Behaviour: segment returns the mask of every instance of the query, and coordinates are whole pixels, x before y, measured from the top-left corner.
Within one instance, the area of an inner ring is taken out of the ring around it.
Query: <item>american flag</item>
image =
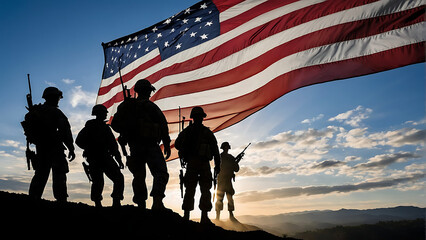
[[[167,118],[172,139],[177,136],[179,120],[178,107],[188,121],[192,106],[202,106],[208,115],[203,123],[215,132],[239,122],[288,92],[309,85],[373,73],[425,61],[425,25],[424,20],[425,6],[423,0],[266,0],[214,0],[200,2],[160,22],[133,34],[103,44],[105,59],[103,77],[96,104],[104,104],[112,117],[123,98],[118,69],[120,63],[124,83],[132,90],[138,79],[147,79],[158,89],[150,99],[161,108]]]

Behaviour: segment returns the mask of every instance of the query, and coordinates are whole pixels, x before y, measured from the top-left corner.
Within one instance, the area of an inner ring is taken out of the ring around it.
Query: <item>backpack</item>
[[[31,143],[36,144],[40,142],[40,141],[43,137],[44,122],[43,115],[42,104],[35,104],[29,111],[25,116],[23,121],[21,123],[22,126],[24,131],[24,135],[25,135],[28,142]]]

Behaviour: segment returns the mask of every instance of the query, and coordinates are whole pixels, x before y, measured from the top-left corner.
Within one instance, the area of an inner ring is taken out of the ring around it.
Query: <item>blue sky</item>
[[[283,212],[320,209],[367,208],[407,205],[425,206],[425,121],[425,65],[422,63],[371,75],[306,87],[287,94],[260,111],[236,125],[216,134],[219,141],[229,141],[233,147],[231,153],[236,154],[249,142],[253,142],[241,164],[242,169],[237,176],[236,189],[236,214],[273,214]],[[2,73],[0,92],[0,133],[0,189],[26,193],[33,172],[26,170],[24,155],[25,140],[19,122],[24,119],[27,88],[26,74],[31,73],[34,103],[42,102],[41,95],[43,89],[51,85],[56,86],[64,92],[64,97],[59,106],[69,118],[76,134],[90,117],[90,110],[94,103],[101,78],[104,60],[101,42],[107,42],[150,26],[192,5],[197,1],[103,1],[8,1],[0,0],[0,24],[2,55],[0,62]],[[70,165],[71,171],[68,175],[70,200],[90,203],[89,186],[81,167],[81,150],[77,150],[78,158]],[[177,161],[168,163],[171,177],[165,202],[176,211],[180,211],[180,197],[177,178],[179,166]],[[125,203],[131,203],[131,174],[125,168],[126,186]],[[104,192],[105,202],[109,201],[108,197],[111,187],[108,182]],[[51,187],[48,183],[44,197],[52,199]]]

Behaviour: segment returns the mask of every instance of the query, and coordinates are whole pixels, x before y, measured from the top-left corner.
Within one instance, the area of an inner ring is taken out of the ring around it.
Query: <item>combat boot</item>
[[[114,198],[113,201],[112,207],[121,207],[121,200],[117,198]]]
[[[154,210],[166,210],[167,208],[166,209],[163,203],[163,198],[161,197],[153,197],[153,203],[151,209]]]
[[[184,216],[183,217],[184,219],[189,221],[190,217],[190,211],[186,210],[184,212]]]
[[[102,208],[103,207],[101,201],[99,200],[94,201],[95,203],[95,207],[98,208]]]
[[[144,201],[139,202],[137,204],[139,209],[146,210],[146,202]]]
[[[230,221],[234,222],[238,222],[238,220],[234,217],[233,212],[234,211],[229,211],[229,217]]]
[[[200,223],[204,225],[214,225],[211,221],[208,216],[208,212],[206,211],[202,211],[202,215],[201,218]]]

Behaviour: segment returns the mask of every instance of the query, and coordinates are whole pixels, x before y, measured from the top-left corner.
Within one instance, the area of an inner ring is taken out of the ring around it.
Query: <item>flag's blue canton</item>
[[[104,48],[105,62],[103,78],[107,78],[117,73],[120,61],[121,61],[121,69],[134,61],[157,48],[159,49],[162,61],[182,51],[203,43],[216,37],[220,34],[219,12],[214,4],[210,1],[203,1],[151,27],[136,33],[105,44],[103,44]]]

